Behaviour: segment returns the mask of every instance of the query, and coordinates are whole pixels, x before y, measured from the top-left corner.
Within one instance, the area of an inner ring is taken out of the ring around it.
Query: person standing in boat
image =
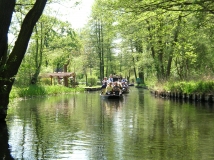
[[[113,77],[111,73],[108,80],[108,83],[113,82]]]
[[[101,90],[102,88],[102,93],[104,93],[106,89],[107,85],[107,77],[104,77],[103,82],[102,80],[102,85]]]

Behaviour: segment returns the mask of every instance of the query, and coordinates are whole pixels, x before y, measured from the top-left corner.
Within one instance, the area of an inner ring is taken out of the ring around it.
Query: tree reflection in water
[[[182,102],[175,100],[171,100],[156,98],[149,93],[149,91],[141,89],[131,89],[130,93],[124,96],[123,100],[105,100],[101,99],[98,92],[89,92],[72,95],[37,98],[19,102],[9,109],[9,113],[7,119],[7,128],[1,125],[0,142],[0,158],[7,156],[10,157],[8,146],[8,132],[11,155],[16,159],[29,159],[33,160],[42,159],[122,159],[126,160],[130,159],[135,160],[142,159],[181,159],[185,156],[185,159],[210,159],[214,156],[213,152],[214,130],[214,106],[209,104]]]
[[[108,99],[103,99],[102,101],[102,105],[107,115],[111,116],[115,111],[120,111],[122,107],[123,100],[116,99],[112,99],[106,100]]]
[[[8,131],[6,122],[1,122],[0,125],[0,159],[4,160],[8,160],[12,159],[11,160],[13,159],[10,154],[9,146],[8,141]]]

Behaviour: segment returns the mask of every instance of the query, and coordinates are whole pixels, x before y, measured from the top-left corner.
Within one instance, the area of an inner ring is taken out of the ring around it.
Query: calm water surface
[[[131,88],[131,92],[124,96],[124,100],[102,100],[99,96],[99,92],[90,92],[39,98],[24,100],[11,105],[8,112],[7,123],[9,135],[9,142],[11,154],[15,159],[38,160],[71,160],[145,160],[182,160],[201,160],[214,159],[214,105],[208,104],[181,102],[174,100],[166,100],[153,97],[147,90]]]

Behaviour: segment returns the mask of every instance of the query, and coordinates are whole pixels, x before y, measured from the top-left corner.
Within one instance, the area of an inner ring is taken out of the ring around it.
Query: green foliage
[[[192,93],[195,91],[195,86],[196,86],[195,82],[181,82],[182,88],[182,92],[185,93],[189,93],[187,94]]]
[[[88,83],[87,85],[89,86],[93,86],[97,85],[97,77],[90,77],[87,79]]]
[[[197,83],[196,84],[195,92],[200,93],[209,93],[214,92],[214,82],[212,81],[207,81],[209,82],[203,81],[201,81]]]
[[[167,82],[166,85],[165,83],[163,88],[168,91],[176,92],[189,93],[187,94],[192,93],[214,93],[214,81],[200,81],[194,82],[196,81],[191,81],[189,82]]]
[[[113,40],[109,42],[115,44],[110,46],[116,50],[119,48],[119,55],[117,51],[115,58],[115,62],[119,58],[121,72],[127,75],[128,72],[133,74],[133,68],[139,68],[138,72],[142,70],[148,75],[155,74],[157,79],[160,81],[175,78],[182,80],[192,79],[201,74],[213,74],[214,67],[213,62],[214,59],[212,46],[214,37],[213,26],[210,19],[213,18],[213,14],[208,14],[199,8],[204,8],[202,1],[197,1],[197,4],[191,2],[186,5],[185,3],[178,1],[165,1],[161,0],[153,1],[136,1],[134,2],[126,0],[108,0],[104,1],[96,0],[93,8],[92,21],[96,21],[98,19],[102,19],[102,22],[104,42],[105,44],[105,37],[109,37],[110,33],[113,39],[120,40],[116,45]],[[106,58],[105,62],[109,65],[104,65],[108,71],[110,64]],[[114,63],[112,65],[114,69],[119,67]],[[94,27],[92,31],[97,31]],[[188,14],[184,11],[189,10]],[[106,14],[102,14],[104,10]]]
[[[198,80],[203,75],[212,77],[214,70],[213,62],[214,58],[213,54],[214,50],[213,46],[214,38],[213,14],[208,14],[201,9],[204,7],[200,0],[195,4],[191,2],[185,5],[184,1],[165,1],[161,0],[151,1],[147,0],[134,2],[127,0],[95,0],[90,20],[85,28],[79,31],[79,35],[73,30],[70,24],[47,14],[42,16],[38,24],[38,34],[32,34],[32,40],[29,46],[28,53],[25,57],[21,66],[15,83],[18,85],[28,85],[33,74],[37,67],[34,61],[36,49],[36,39],[40,39],[39,43],[44,43],[41,47],[44,51],[41,72],[54,72],[57,66],[62,69],[65,64],[69,64],[68,71],[77,72],[77,77],[85,82],[85,75],[96,75],[101,79],[111,73],[116,73],[120,72],[123,77],[129,77],[131,81],[135,81],[136,77],[139,72],[143,72],[145,79],[147,85],[153,84],[158,80],[159,82],[173,79],[177,81],[192,80]],[[212,84],[208,84],[191,82],[171,82],[164,88],[167,90],[181,91],[186,93],[204,91],[208,91]],[[95,85],[96,81],[92,78],[88,78],[88,85]],[[49,80],[41,79],[40,84],[50,84]],[[16,29],[15,26],[12,28],[14,33]],[[183,11],[188,10],[188,14]],[[213,5],[207,5],[208,8]]]
[[[56,18],[49,15],[43,15],[37,24],[35,28],[31,38],[31,42],[28,48],[27,53],[24,58],[17,75],[16,84],[20,86],[27,85],[31,82],[31,80],[34,75],[38,76],[40,72],[43,73],[48,73],[53,72],[57,69],[62,69],[59,71],[63,71],[64,64],[68,65],[72,58],[71,53],[76,51],[81,47],[78,35],[77,35],[68,22],[64,22]],[[70,71],[68,66],[68,72]],[[48,84],[46,80],[45,84]]]
[[[50,78],[41,78],[39,82],[40,85],[51,85],[51,81]]]
[[[28,97],[41,96],[45,96],[59,94],[64,94],[78,91],[82,91],[85,89],[81,88],[71,88],[65,87],[61,85],[57,85],[53,86],[46,85],[42,86],[38,85],[31,85],[28,87],[13,87],[13,88],[10,94],[10,98]]]
[[[23,88],[17,88],[17,95],[20,97],[28,97],[42,95],[48,94],[47,93],[44,87],[40,86],[36,86],[32,85],[31,86]]]

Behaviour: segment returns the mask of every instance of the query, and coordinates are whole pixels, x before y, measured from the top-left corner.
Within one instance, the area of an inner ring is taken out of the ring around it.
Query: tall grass
[[[200,81],[194,82],[196,81],[191,81],[189,82],[169,82],[165,83],[163,89],[164,87],[164,90],[176,92],[189,93],[206,93],[213,94],[214,92],[214,81]]]
[[[84,91],[84,89],[82,88],[70,88],[59,85],[51,86],[47,85],[41,86],[36,85],[32,85],[28,87],[13,87],[12,90],[10,94],[10,98],[30,97],[37,96],[53,95],[60,94],[64,94],[73,92]]]

